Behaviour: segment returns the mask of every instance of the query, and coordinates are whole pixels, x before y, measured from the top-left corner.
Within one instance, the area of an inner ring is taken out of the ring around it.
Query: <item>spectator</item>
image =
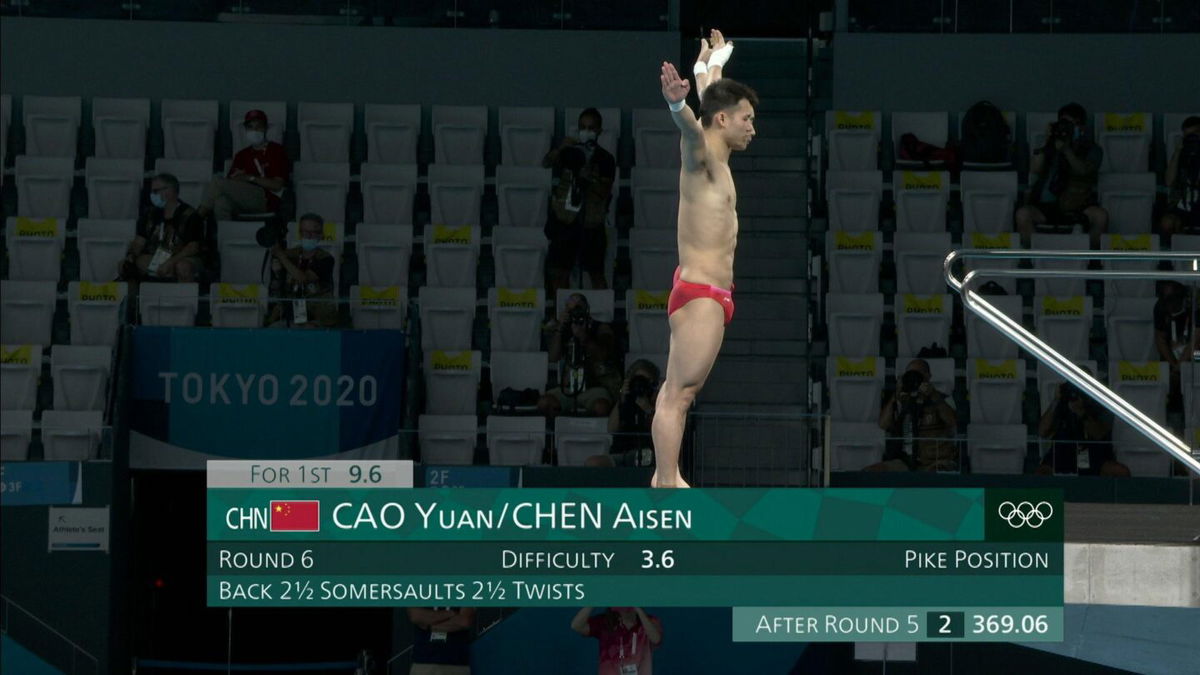
[[[1058,111],[1058,121],[1047,126],[1045,145],[1033,151],[1030,168],[1033,185],[1028,194],[1027,203],[1016,211],[1015,220],[1023,245],[1028,247],[1033,229],[1043,232],[1070,233],[1078,223],[1091,235],[1091,248],[1097,249],[1108,222],[1108,212],[1097,204],[1097,178],[1104,151],[1085,137],[1086,111],[1078,103],[1069,103]]]
[[[558,289],[571,287],[570,274],[577,262],[589,275],[594,289],[608,288],[604,267],[607,244],[605,226],[616,177],[616,163],[613,155],[596,143],[602,131],[602,117],[596,109],[588,108],[579,115],[577,137],[567,137],[559,147],[550,151],[543,160],[543,165],[552,168],[553,182],[548,220],[544,230],[549,242],[546,265],[549,282],[549,293],[553,297]]]
[[[152,207],[145,212],[139,222],[136,236],[128,247],[126,256],[120,265],[119,278],[132,280],[195,282],[202,271],[201,253],[204,236],[203,223],[193,208],[178,199],[179,183],[174,175],[163,173],[155,176],[151,181],[150,199]]]
[[[617,359],[615,336],[610,324],[592,319],[587,299],[577,292],[568,297],[556,322],[551,322],[552,335],[549,340],[549,361],[559,362],[560,386],[549,390],[540,399],[538,406],[540,413],[551,418],[563,412],[603,417],[610,415],[620,384],[620,366],[613,364]]]
[[[653,363],[644,359],[639,359],[630,364],[621,388],[617,405],[613,406],[609,418],[609,431],[615,435],[611,454],[591,456],[585,463],[589,466],[605,467],[650,465],[653,447],[650,433],[660,379],[660,369]]]
[[[1073,384],[1064,382],[1057,388],[1054,400],[1039,420],[1038,431],[1040,437],[1052,440],[1050,449],[1043,457],[1036,473],[1043,475],[1076,473],[1083,475],[1130,476],[1129,468],[1116,461],[1111,440],[1112,416],[1094,400],[1077,389]]]
[[[639,607],[612,607],[600,615],[591,616],[592,607],[582,607],[572,620],[570,627],[582,636],[596,638],[599,642],[599,656],[598,675],[624,675],[628,673],[639,675],[653,675],[653,651],[662,644],[662,622],[656,617],[647,614]]]
[[[274,303],[269,314],[268,325],[274,327],[330,328],[338,324],[338,308],[334,298],[334,256],[319,247],[324,233],[324,219],[316,213],[302,215],[298,223],[301,244],[286,250],[280,240],[272,249],[270,296],[274,299],[283,299]]]
[[[1169,160],[1165,175],[1165,182],[1169,190],[1168,207],[1160,222],[1163,231],[1169,239],[1173,233],[1200,233],[1200,116],[1189,116],[1182,124],[1182,134]]]
[[[236,152],[227,177],[213,179],[206,188],[198,210],[204,219],[214,213],[217,220],[229,220],[242,213],[279,212],[281,200],[292,170],[284,146],[266,139],[267,115],[262,110],[249,110],[244,117],[245,136],[250,145]]]
[[[929,363],[922,359],[914,359],[907,366],[904,373],[899,379],[899,390],[890,395],[882,407],[878,424],[889,435],[883,461],[867,467],[867,471],[903,471],[907,470],[958,471],[958,452],[953,440],[957,427],[956,412],[947,402],[947,395],[933,388]]]
[[[1160,360],[1168,363],[1170,370],[1170,396],[1173,405],[1181,395],[1180,364],[1192,360],[1200,347],[1200,331],[1196,329],[1200,324],[1200,315],[1193,295],[1185,285],[1175,281],[1168,281],[1163,284],[1161,294],[1153,309],[1153,319],[1156,345]]]
[[[470,675],[470,645],[476,617],[476,610],[472,608],[412,608],[407,609],[409,619],[415,626],[410,675]]]

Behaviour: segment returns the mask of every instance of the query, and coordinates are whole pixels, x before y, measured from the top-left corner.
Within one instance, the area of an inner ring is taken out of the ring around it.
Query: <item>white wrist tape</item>
[[[685,108],[686,104],[686,98],[674,103],[669,103],[669,109],[673,112],[679,112]]]
[[[732,42],[727,42],[724,46],[712,52],[708,60],[708,68],[719,67],[724,67],[733,52],[734,47]]]
[[[693,67],[693,71],[694,75],[706,75],[708,70],[708,66],[705,62],[697,61]]]

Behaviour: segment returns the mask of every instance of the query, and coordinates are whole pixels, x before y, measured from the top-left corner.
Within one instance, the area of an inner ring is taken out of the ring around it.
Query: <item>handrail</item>
[[[74,655],[77,651],[93,663],[95,668],[94,672],[98,672],[99,662],[97,658],[35,615],[5,595],[0,595],[0,599],[4,606],[4,613],[5,633],[10,632],[9,607],[14,607],[22,613],[62,640],[72,647],[72,664],[74,664]]]
[[[1200,253],[1163,252],[1010,250],[969,249],[950,251],[944,262],[944,273],[947,283],[963,297],[964,305],[1060,375],[1103,405],[1115,415],[1135,428],[1181,462],[1195,474],[1200,475],[1200,453],[1193,454],[1187,444],[1119,396],[1093,376],[1052,348],[986,300],[973,287],[983,276],[1061,278],[1142,278],[1187,280],[1200,282]],[[961,280],[955,277],[953,267],[955,261],[968,258],[999,259],[1025,258],[1034,259],[1070,259],[1179,260],[1191,262],[1192,271],[1159,271],[988,269],[978,269],[968,272]]]

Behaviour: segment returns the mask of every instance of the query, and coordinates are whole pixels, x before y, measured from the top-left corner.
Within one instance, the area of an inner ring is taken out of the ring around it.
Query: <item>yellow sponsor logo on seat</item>
[[[434,370],[470,371],[472,370],[473,353],[469,351],[459,352],[449,352],[437,350],[431,354],[431,362]]]
[[[32,345],[20,345],[11,347],[4,347],[0,346],[0,363],[9,364],[30,365],[32,361]]]
[[[118,282],[96,283],[84,281],[78,285],[78,300],[83,301],[112,302],[117,302],[119,298],[119,293]]]
[[[842,130],[870,130],[876,128],[875,115],[874,111],[835,111],[834,125],[835,129]]]
[[[1042,303],[1042,314],[1046,316],[1084,316],[1085,300],[1083,296],[1057,297],[1048,296],[1043,298]]]
[[[1109,249],[1115,251],[1150,251],[1152,246],[1152,235],[1148,233],[1141,235],[1126,236],[1118,235],[1110,235],[1109,242]]]
[[[1118,377],[1120,382],[1159,382],[1161,373],[1160,362],[1154,361],[1141,363],[1128,361],[1120,361],[1118,364]]]
[[[398,306],[400,297],[399,286],[391,286],[379,287],[361,286],[358,288],[360,304],[363,306]]]
[[[872,356],[861,359],[853,359],[845,357],[836,357],[836,361],[835,372],[837,377],[875,377],[878,373],[876,358]]]
[[[54,218],[50,218],[38,219],[26,217],[17,217],[15,224],[15,235],[23,237],[56,238],[59,233],[58,219]]]
[[[834,244],[836,250],[862,250],[873,251],[876,247],[876,233],[871,231],[859,233],[854,233],[842,231],[834,231]]]
[[[1104,116],[1104,131],[1109,132],[1129,132],[1144,133],[1146,130],[1146,122],[1144,113],[1130,113],[1126,114],[1118,113],[1106,113]]]
[[[994,362],[983,359],[975,359],[977,379],[989,379],[1016,380],[1018,376],[1016,360],[1006,360]]]
[[[260,294],[260,285],[254,284],[237,285],[228,283],[219,283],[217,289],[217,298],[221,304],[257,304]]]
[[[537,307],[537,288],[521,289],[517,289],[499,288],[497,294],[497,307],[512,307],[533,308]]]
[[[666,310],[670,293],[669,291],[655,292],[640,290],[635,290],[635,305],[637,310]]]
[[[472,240],[472,228],[469,226],[453,227],[444,225],[435,225],[433,231],[433,243],[438,244],[454,244],[469,245]]]
[[[903,297],[903,310],[905,314],[941,314],[945,313],[945,295],[920,296],[912,294],[905,294]]]
[[[1013,240],[1011,233],[1005,232],[990,234],[977,232],[971,234],[971,243],[973,248],[990,249],[1011,249]]]
[[[940,172],[928,172],[902,171],[902,185],[905,190],[941,190],[943,185],[942,180],[942,176]]]

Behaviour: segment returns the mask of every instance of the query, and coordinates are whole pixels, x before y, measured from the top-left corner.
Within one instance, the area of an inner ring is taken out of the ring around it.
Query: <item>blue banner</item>
[[[176,468],[203,469],[207,459],[291,459],[337,456],[341,458],[397,458],[404,385],[405,335],[397,331],[334,331],[137,327],[133,337],[133,386],[131,412],[131,466],[138,468]]]
[[[57,505],[82,503],[82,484],[80,462],[6,462],[0,465],[0,506]]]

